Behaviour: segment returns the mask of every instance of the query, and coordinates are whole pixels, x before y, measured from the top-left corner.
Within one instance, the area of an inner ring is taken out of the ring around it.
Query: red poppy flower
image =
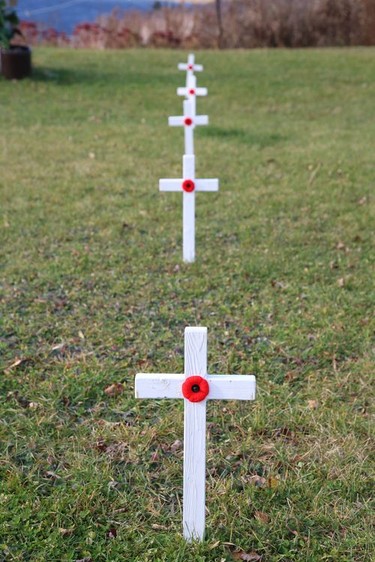
[[[188,70],[193,70],[193,65],[191,64],[188,65]]]
[[[188,126],[191,126],[193,122],[193,121],[190,117],[186,117],[184,120],[184,124]]]
[[[185,192],[193,192],[195,188],[195,184],[193,180],[187,179],[183,181],[182,188]]]
[[[189,94],[191,95],[195,95],[195,88],[194,90],[193,88],[189,90]]]
[[[194,375],[185,379],[185,380],[182,386],[182,390],[183,396],[191,402],[199,402],[204,400],[207,396],[209,392],[209,385],[206,379],[199,376]]]

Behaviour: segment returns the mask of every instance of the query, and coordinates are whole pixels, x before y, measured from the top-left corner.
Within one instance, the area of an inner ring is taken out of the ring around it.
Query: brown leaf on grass
[[[317,400],[311,399],[312,400],[308,400],[308,407],[311,409],[317,409],[319,405],[319,404]]]
[[[7,374],[8,374],[14,369],[21,365],[30,361],[30,358],[25,357],[21,358],[19,358],[17,357],[11,365],[4,369],[4,373]]]
[[[170,449],[173,453],[177,451],[182,449],[182,442],[181,440],[177,440],[171,445]]]
[[[113,383],[104,389],[104,391],[106,395],[111,397],[119,395],[123,393],[124,391],[124,385],[121,383]]]
[[[260,511],[256,511],[254,514],[255,519],[256,519],[260,522],[265,524],[269,523],[270,519],[269,515],[268,515],[265,513]]]
[[[341,277],[343,278],[339,278],[337,281],[337,283],[339,287],[344,287],[345,285],[345,278]]]
[[[93,559],[90,557],[85,557],[81,559],[76,559],[75,562],[93,562]]]
[[[357,202],[359,205],[363,205],[367,203],[368,201],[368,197],[366,196],[364,196],[360,198]]]
[[[112,527],[107,531],[107,536],[108,538],[113,539],[117,537],[117,532],[116,528]]]
[[[269,476],[267,480],[267,484],[269,488],[274,489],[278,487],[280,483],[280,481],[276,478],[272,476]]]
[[[265,487],[267,482],[265,478],[258,475],[253,475],[248,478],[248,481],[258,487]]]
[[[262,557],[254,551],[253,551],[246,553],[245,551],[241,550],[237,550],[231,553],[234,560],[241,560],[247,562],[256,562],[260,561]]]
[[[63,536],[68,536],[73,534],[74,532],[74,528],[67,529],[65,528],[59,528],[59,533]]]

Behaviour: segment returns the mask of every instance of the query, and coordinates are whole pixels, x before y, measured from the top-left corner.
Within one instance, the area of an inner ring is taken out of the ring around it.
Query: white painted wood
[[[207,115],[198,116],[194,113],[191,101],[189,100],[184,100],[183,106],[184,106],[184,116],[169,116],[168,122],[170,126],[184,126],[185,150],[185,154],[190,155],[194,154],[194,130],[196,126],[203,125],[207,125],[209,121]]]
[[[203,540],[205,527],[205,476],[206,454],[206,400],[196,403],[192,403],[185,399],[184,420],[184,468],[183,491],[183,521],[184,537],[188,540]],[[207,373],[207,327],[188,327],[185,329],[184,366],[185,378],[196,374],[206,379]]]
[[[256,384],[255,376],[250,375],[207,375],[207,379],[210,389],[207,399],[234,400],[255,400]],[[141,373],[136,375],[136,387],[135,392],[137,398],[183,398],[182,387],[184,376],[179,374],[149,374]]]
[[[150,374],[140,373],[136,375],[135,386],[135,394],[136,398],[183,398],[182,389],[182,384],[184,380],[184,376],[180,374]]]
[[[203,66],[195,63],[195,55],[193,54],[189,54],[188,57],[187,63],[180,63],[178,64],[178,68],[179,70],[194,71],[198,72],[203,71]]]
[[[255,400],[256,384],[255,377],[251,375],[207,375],[207,327],[186,327],[185,332],[184,375],[176,374],[148,374],[140,373],[136,375],[135,386],[135,394],[137,398],[183,398],[182,387],[183,381],[190,376],[197,375],[207,379],[209,386],[209,392],[206,398],[200,402],[194,402],[184,399],[184,463],[183,506],[183,532],[186,540],[203,540],[205,525],[205,470],[206,444],[206,404],[208,399],[226,399]]]
[[[183,191],[183,261],[186,263],[190,263],[194,262],[195,258],[195,192],[188,193]]]
[[[219,184],[218,179],[195,179],[195,155],[184,155],[183,160],[183,177],[175,179],[159,179],[159,191],[178,191],[183,192],[183,260],[187,263],[192,263],[195,259],[195,191],[213,192],[219,190]],[[183,186],[185,180],[190,180],[194,182],[194,190],[191,192],[184,191]]]
[[[196,98],[200,96],[206,96],[208,92],[207,93],[207,88],[198,88],[196,85],[196,77],[192,76],[190,80],[189,86],[184,88],[177,88],[177,95],[184,96],[191,102],[191,106],[193,115],[196,115]]]

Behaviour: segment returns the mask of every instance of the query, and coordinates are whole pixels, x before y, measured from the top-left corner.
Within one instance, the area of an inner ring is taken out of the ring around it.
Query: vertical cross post
[[[185,399],[184,420],[184,468],[183,491],[183,525],[184,537],[188,539],[195,538],[202,540],[204,535],[205,525],[205,477],[206,455],[206,400],[198,402],[191,402]],[[203,327],[185,329],[185,351],[184,370],[185,378],[193,376],[207,377],[207,328]]]
[[[183,193],[183,260],[186,262],[193,262],[195,259],[195,191],[217,191],[219,187],[219,183],[217,179],[195,179],[195,155],[184,155],[183,160],[183,177],[176,179],[159,179],[159,187],[160,191],[177,191]]]
[[[184,468],[183,497],[183,532],[186,540],[203,540],[205,527],[205,470],[206,448],[206,404],[208,399],[255,400],[256,382],[253,375],[207,375],[207,327],[186,327],[185,332],[185,358],[184,375],[176,374],[148,374],[140,373],[136,375],[135,386],[135,398],[184,398]]]

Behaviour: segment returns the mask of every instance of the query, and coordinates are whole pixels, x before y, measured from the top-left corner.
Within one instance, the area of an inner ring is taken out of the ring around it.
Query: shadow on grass
[[[150,80],[149,73],[138,71],[133,71],[127,70],[125,74],[117,71],[110,71],[105,68],[97,66],[73,69],[64,67],[45,67],[40,65],[33,67],[33,71],[29,80],[37,82],[53,83],[64,85],[87,84],[107,84],[109,81],[114,84],[128,86],[135,86],[148,85]],[[157,76],[156,79],[158,84],[169,84],[169,77]]]
[[[208,128],[202,128],[201,132],[202,136],[219,138],[229,142],[234,141],[243,144],[253,145],[261,147],[261,148],[274,145],[281,142],[285,141],[286,137],[277,133],[258,133],[252,132],[242,129],[228,129],[212,126]]]

